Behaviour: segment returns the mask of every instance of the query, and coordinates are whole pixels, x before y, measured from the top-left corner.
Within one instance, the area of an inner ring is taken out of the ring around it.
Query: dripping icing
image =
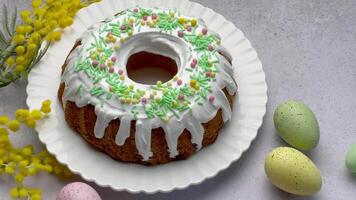
[[[120,125],[115,138],[116,145],[123,145],[129,136],[132,120],[136,121],[135,143],[139,153],[144,160],[148,160],[152,156],[151,147],[151,130],[160,127],[164,129],[170,157],[174,157],[178,155],[177,146],[178,138],[185,128],[192,134],[192,143],[196,144],[198,149],[201,148],[204,131],[202,124],[207,122],[216,116],[217,111],[221,108],[223,116],[224,122],[228,121],[231,117],[231,109],[228,101],[222,89],[226,88],[229,94],[232,95],[236,93],[237,87],[233,78],[233,68],[226,58],[218,54],[216,56],[218,59],[216,66],[219,70],[216,74],[215,81],[211,82],[212,91],[210,95],[215,95],[215,102],[204,101],[199,104],[193,101],[190,105],[191,111],[187,110],[182,112],[178,117],[171,113],[167,114],[168,120],[165,122],[156,116],[150,117],[145,113],[144,106],[137,106],[136,112],[132,112],[132,105],[124,105],[120,103],[120,99],[115,96],[107,100],[103,100],[101,95],[100,97],[91,95],[91,90],[94,85],[100,85],[105,90],[109,90],[109,84],[103,80],[95,84],[84,71],[76,71],[74,68],[79,58],[84,58],[90,55],[84,49],[94,41],[94,36],[100,36],[100,28],[114,20],[120,21],[127,16],[123,14],[92,26],[80,38],[82,45],[73,50],[68,59],[69,61],[66,69],[62,77],[62,81],[66,85],[63,97],[63,102],[70,101],[74,102],[79,108],[89,104],[94,106],[97,117],[94,130],[95,136],[100,139],[104,136],[106,128],[111,121],[115,119],[120,119]],[[129,56],[136,52],[143,51],[164,55],[173,58],[179,66],[178,75],[187,85],[190,78],[189,73],[186,73],[185,69],[191,70],[190,65],[191,60],[199,56],[187,42],[177,37],[179,31],[175,30],[164,33],[156,27],[151,27],[145,26],[140,28],[139,33],[135,34],[125,42],[123,43],[121,49],[114,54],[119,58],[117,62],[119,66],[125,66]],[[124,79],[129,84],[133,84],[143,90],[150,90],[151,86],[136,83],[128,79]],[[204,21],[199,18],[197,27],[195,31],[206,28]],[[218,45],[216,49],[231,59],[230,55],[225,49]],[[152,9],[156,12],[161,12],[161,9]],[[123,67],[123,75],[126,76],[125,68]],[[219,39],[217,33],[212,33]],[[80,86],[81,94],[77,91]]]

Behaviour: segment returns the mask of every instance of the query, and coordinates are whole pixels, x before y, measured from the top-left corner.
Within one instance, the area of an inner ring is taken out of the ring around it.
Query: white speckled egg
[[[312,161],[306,156],[301,152],[293,148],[287,147],[278,147],[271,151],[266,158],[265,163],[265,171],[267,176],[271,183],[280,189],[287,192],[298,195],[310,195],[315,193],[319,191],[321,187],[322,183],[322,179],[319,171]]]
[[[356,173],[356,144],[353,144],[349,150],[346,156],[346,165],[350,172],[355,173]]]
[[[305,151],[310,150],[316,147],[319,141],[319,125],[317,120],[314,114],[308,106],[301,102],[292,100],[283,103],[278,106],[274,113],[274,123],[278,133],[282,139],[292,146],[300,150],[304,150]]]
[[[62,188],[57,197],[57,200],[101,200],[101,199],[98,193],[92,187],[85,183],[79,182],[74,182],[69,184],[68,184]]]

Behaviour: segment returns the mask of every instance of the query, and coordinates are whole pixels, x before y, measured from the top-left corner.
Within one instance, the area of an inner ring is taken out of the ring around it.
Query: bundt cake
[[[119,13],[111,18],[90,27],[74,45],[62,67],[62,75],[61,82],[58,92],[58,97],[63,107],[65,120],[72,129],[83,137],[89,144],[117,160],[148,165],[160,164],[188,158],[202,147],[213,143],[217,138],[220,130],[225,122],[231,119],[233,98],[237,90],[237,86],[233,77],[233,70],[230,54],[220,45],[221,39],[219,35],[209,30],[203,20],[181,15],[178,11],[159,8],[149,8],[135,7]]]

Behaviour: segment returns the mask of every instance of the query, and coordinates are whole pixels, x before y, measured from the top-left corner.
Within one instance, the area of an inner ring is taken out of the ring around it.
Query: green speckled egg
[[[287,147],[280,147],[276,148],[269,153],[265,161],[265,171],[267,176],[271,183],[280,189],[287,192],[298,195],[310,195],[315,193],[319,191],[321,187],[322,183],[322,179],[319,171],[313,162],[306,156],[301,152],[293,148]]]
[[[346,156],[346,165],[350,172],[355,173],[356,173],[356,144],[353,144],[348,152]]]
[[[300,150],[306,151],[315,148],[319,141],[319,125],[317,120],[314,114],[310,109],[310,108],[303,103],[299,101],[292,100],[283,103],[279,105],[275,111],[274,116],[274,123],[277,130],[282,139],[292,146]]]

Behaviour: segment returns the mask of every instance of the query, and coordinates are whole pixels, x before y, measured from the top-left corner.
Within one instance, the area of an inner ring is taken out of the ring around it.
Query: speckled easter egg
[[[100,196],[98,194],[92,187],[85,183],[79,182],[74,182],[69,184],[68,184],[62,188],[57,197],[57,200],[101,200]]]
[[[356,173],[356,144],[353,144],[349,150],[346,156],[346,165],[350,172],[355,173]]]
[[[287,147],[280,147],[276,148],[269,153],[265,161],[265,172],[267,176],[271,183],[280,189],[287,192],[298,195],[310,195],[315,193],[319,191],[321,187],[322,183],[322,179],[319,171],[313,162],[306,156],[301,152],[293,148]]]
[[[283,103],[279,105],[275,111],[274,116],[274,123],[278,133],[282,139],[292,146],[300,150],[306,151],[315,148],[319,141],[319,125],[317,120],[314,114],[308,106],[303,103],[299,101],[292,100]]]

